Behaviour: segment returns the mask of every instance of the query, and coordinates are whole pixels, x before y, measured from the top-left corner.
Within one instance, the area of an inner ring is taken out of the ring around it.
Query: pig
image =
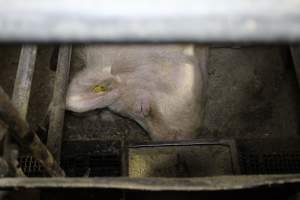
[[[86,45],[75,49],[74,54],[82,59],[85,68],[77,73],[71,81],[68,88],[66,96],[66,109],[71,111],[80,113],[96,109],[107,108],[116,113],[122,116],[130,118],[137,122],[140,126],[146,130],[152,140],[157,141],[186,140],[196,138],[202,125],[206,100],[207,74],[207,67],[208,48],[204,46],[195,48],[195,45],[181,44],[173,44],[111,45]]]

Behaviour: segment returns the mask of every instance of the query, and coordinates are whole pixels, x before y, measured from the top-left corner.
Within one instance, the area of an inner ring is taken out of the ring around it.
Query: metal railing
[[[25,176],[18,162],[18,147],[22,147],[30,152],[34,158],[38,160],[43,166],[50,176],[64,176],[64,173],[59,166],[62,132],[64,113],[65,95],[68,78],[70,63],[71,47],[66,46],[60,48],[59,53],[58,67],[56,75],[55,90],[50,111],[50,125],[49,134],[50,152],[47,148],[40,140],[33,130],[32,131],[26,121],[26,117],[27,113],[34,70],[37,51],[37,46],[31,45],[24,45],[21,51],[13,93],[11,102],[8,97],[8,96],[0,86],[0,120],[5,123],[8,128],[5,138],[4,147],[4,160],[1,162],[7,162],[9,168],[8,172],[10,176]],[[51,154],[54,153],[55,157]]]
[[[28,0],[24,1],[14,0],[0,0],[0,42],[125,42],[171,42],[175,41],[188,42],[275,42],[300,42],[300,0],[193,0],[113,0],[58,0]]]

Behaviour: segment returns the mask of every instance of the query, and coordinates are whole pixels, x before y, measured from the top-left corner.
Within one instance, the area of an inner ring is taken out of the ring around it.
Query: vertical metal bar
[[[65,105],[65,98],[67,87],[69,77],[69,73],[71,56],[72,46],[66,45],[60,47],[59,50],[58,61],[57,65],[56,78],[54,87],[53,98],[51,103],[51,107],[49,119],[49,129],[48,134],[47,145],[50,150],[59,164],[60,160],[61,150],[62,138],[62,134],[64,121]]]
[[[37,46],[33,45],[24,45],[22,48],[20,55],[18,67],[14,86],[13,94],[11,99],[13,104],[17,110],[20,114],[23,120],[26,120],[31,89],[32,80],[34,71],[36,58],[37,50]]]
[[[128,144],[126,138],[122,137],[121,146],[121,176],[128,176]]]
[[[230,140],[227,142],[229,145],[231,154],[232,168],[233,172],[235,175],[240,174],[241,174],[241,171],[239,163],[239,157],[236,141],[234,140]]]
[[[295,68],[296,74],[298,80],[299,88],[300,86],[300,46],[292,46],[291,48],[291,52]]]
[[[26,120],[31,89],[32,80],[34,71],[37,51],[37,46],[33,45],[24,45],[21,50],[17,71],[12,98],[12,102],[16,109],[20,113],[20,117],[24,120]],[[5,144],[4,155],[7,160],[14,175],[19,176],[25,176],[23,172],[18,163],[18,154],[19,154],[17,145],[13,144],[11,136],[8,134],[6,135],[4,146]]]

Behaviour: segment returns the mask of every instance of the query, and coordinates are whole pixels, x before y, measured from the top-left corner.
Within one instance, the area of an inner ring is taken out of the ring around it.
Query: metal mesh
[[[286,141],[278,140],[280,141],[270,140],[265,141],[259,140],[257,140],[238,142],[238,151],[240,168],[242,174],[275,174],[300,173],[300,146],[298,141],[292,140]],[[121,147],[119,142],[100,142],[96,141],[88,142],[72,142],[65,144],[61,164],[68,177],[79,177],[86,176],[90,177],[113,176],[120,176],[122,167],[121,158]],[[27,176],[34,177],[41,176],[45,176],[43,168],[39,163],[30,156],[22,156],[19,160],[22,168]]]
[[[91,177],[114,176],[121,176],[121,170],[122,166],[120,149],[121,147],[119,142],[109,142],[86,141],[81,142],[69,142],[64,144],[63,155],[61,161],[61,167],[65,170],[67,177],[80,177],[84,176]],[[27,176],[32,177],[42,177],[46,176],[44,169],[39,162],[30,156],[26,155],[22,155],[19,159],[20,164],[22,169]]]
[[[66,172],[67,176],[71,177],[86,176],[90,177],[107,176],[120,176],[121,174],[121,160],[119,156],[117,155],[108,155],[88,156],[80,155],[76,157],[69,156],[71,157],[65,157],[63,161],[62,160],[62,165]]]
[[[28,156],[24,155],[26,156],[22,156],[19,158],[19,162],[23,171],[25,174],[26,175],[30,177],[42,177],[46,176],[45,170],[44,169],[42,165],[36,160],[31,156]]]
[[[292,139],[252,139],[238,142],[238,146],[241,174],[279,174],[296,173],[300,173],[300,141],[295,139],[291,140]]]
[[[241,154],[240,157],[241,165],[241,169],[243,174],[274,174],[295,173],[299,173],[300,171],[300,152],[285,152],[287,153],[282,152],[284,153],[264,154],[261,155],[257,154]]]

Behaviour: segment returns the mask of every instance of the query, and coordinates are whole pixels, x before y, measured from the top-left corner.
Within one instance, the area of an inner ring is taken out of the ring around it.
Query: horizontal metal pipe
[[[262,188],[266,187],[267,188],[284,186],[290,188],[295,188],[299,187],[300,181],[300,174],[288,174],[284,175],[248,175],[222,176],[204,177],[182,178],[164,178],[160,177],[146,178],[107,177],[81,178],[53,178],[49,179],[41,178],[0,178],[0,188],[7,189],[13,188],[41,189],[53,188],[64,189],[122,189],[129,190],[152,191],[227,191],[249,189]]]
[[[171,42],[175,41],[184,42],[244,42],[287,42],[292,43],[300,41],[300,0],[184,0],[113,0],[42,0],[28,0],[24,1],[14,0],[0,0],[0,42],[27,42],[31,41],[38,42],[119,42]]]

